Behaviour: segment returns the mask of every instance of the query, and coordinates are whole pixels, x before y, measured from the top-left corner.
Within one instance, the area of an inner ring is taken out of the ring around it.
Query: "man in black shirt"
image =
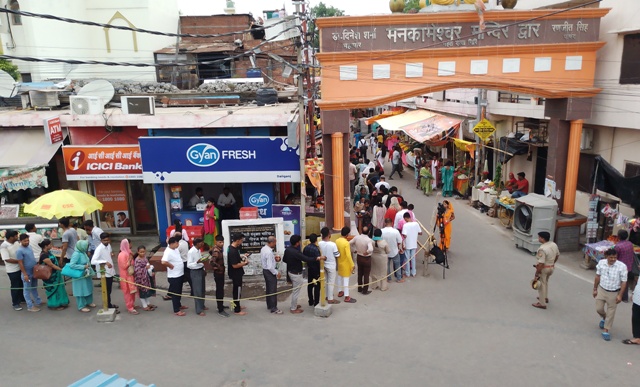
[[[301,236],[295,234],[290,237],[291,246],[286,248],[284,253],[283,260],[287,265],[287,271],[292,281],[293,287],[290,312],[294,314],[298,314],[303,312],[302,307],[296,303],[304,282],[302,274],[302,262],[312,262],[326,259],[325,257],[319,256],[314,258],[306,256],[300,251],[301,243]]]
[[[244,271],[243,267],[248,264],[248,254],[241,255],[239,248],[242,244],[245,235],[238,233],[232,235],[227,257],[228,265],[228,273],[229,277],[232,281],[233,302],[235,303],[234,314],[239,315],[245,315],[248,313],[243,310],[247,307],[241,307],[240,302],[242,282]]]
[[[308,272],[308,285],[307,290],[308,292],[309,306],[316,306],[320,301],[320,261],[307,262]],[[316,259],[322,255],[317,244],[318,236],[313,233],[309,235],[309,244],[304,248],[303,253],[307,257]],[[314,279],[317,282],[313,283]]]

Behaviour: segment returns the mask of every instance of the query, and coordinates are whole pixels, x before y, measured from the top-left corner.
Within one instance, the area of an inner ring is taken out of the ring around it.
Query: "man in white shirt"
[[[193,208],[195,208],[198,203],[203,203],[204,199],[203,190],[201,187],[197,187],[195,191],[195,195],[190,199],[188,203],[188,207]]]
[[[100,228],[94,225],[94,221],[89,219],[84,222],[83,225],[84,230],[87,232],[89,244],[88,255],[90,258],[100,243],[100,235],[105,232]]]
[[[167,276],[169,284],[169,291],[171,298],[174,314],[178,316],[185,316],[186,314],[183,310],[189,308],[186,306],[181,306],[181,297],[183,284],[184,268],[183,262],[177,249],[179,239],[174,236],[169,238],[168,245],[163,254],[161,261],[162,265],[167,266]]]
[[[45,238],[40,234],[36,233],[36,227],[34,223],[29,223],[25,225],[25,230],[27,231],[27,235],[29,235],[29,245],[33,253],[36,260],[39,260],[42,250],[39,245]]]
[[[415,277],[417,273],[416,266],[416,257],[415,259],[418,243],[418,236],[423,234],[422,233],[420,226],[417,222],[413,221],[409,212],[408,211],[402,216],[405,222],[402,228],[402,234],[404,238],[405,253],[407,262],[405,268],[405,272],[407,276]]]
[[[100,235],[100,243],[97,247],[91,259],[91,264],[96,266],[97,277],[101,278],[100,264],[105,264],[105,273],[107,289],[108,304],[108,308],[113,308],[118,309],[119,307],[111,303],[111,294],[113,282],[113,278],[115,275],[115,269],[113,265],[113,257],[114,255],[110,243],[110,236],[107,232]],[[115,312],[119,314],[119,311]]]
[[[200,316],[206,316],[205,312],[208,308],[205,307],[204,299],[205,295],[205,277],[206,273],[203,262],[200,262],[201,256],[200,250],[203,248],[203,240],[200,238],[195,238],[193,242],[193,247],[187,251],[187,262],[186,266],[190,273],[190,277],[192,286],[192,292],[194,297],[196,313]]]
[[[603,331],[602,336],[605,341],[610,341],[611,337],[609,331],[612,326],[618,304],[622,301],[622,297],[626,291],[628,271],[625,264],[617,260],[617,254],[616,250],[612,248],[605,252],[605,259],[601,259],[596,266],[596,276],[594,281],[593,296],[596,300],[597,313],[600,315],[601,319],[599,326]],[[607,307],[605,312],[605,303]]]
[[[221,220],[228,219],[234,219],[234,208],[236,201],[233,195],[228,187],[224,187],[223,192],[219,196],[217,202],[219,209]]]
[[[386,177],[383,175],[380,176],[380,180],[379,182],[375,184],[375,187],[378,192],[380,192],[380,187],[384,186],[385,187],[388,189],[386,190],[390,189],[390,185],[387,181],[386,183]]]
[[[5,239],[0,246],[0,255],[5,264],[5,268],[10,281],[12,304],[14,310],[19,311],[23,309],[20,303],[26,303],[23,293],[23,283],[19,263],[16,257],[16,253],[20,245],[17,241],[18,239],[18,232],[14,230],[8,230],[5,235]]]
[[[189,248],[189,244],[182,237],[182,232],[175,232],[174,237],[178,239],[178,245],[177,250],[183,262],[184,272],[183,281],[188,283],[191,289],[190,291],[190,295],[193,296],[193,288],[190,269],[188,268],[187,264]]]
[[[384,221],[385,226],[382,230],[382,237],[387,243],[389,245],[390,251],[388,255],[388,274],[392,275],[391,267],[393,264],[393,268],[396,278],[396,282],[401,283],[403,282],[400,255],[403,250],[402,247],[402,237],[399,231],[393,227],[393,221],[387,217]],[[391,276],[387,279],[390,280]]]
[[[283,312],[277,308],[277,296],[275,294],[277,290],[277,280],[280,279],[281,275],[276,268],[276,263],[280,261],[280,257],[275,255],[274,252],[277,242],[276,237],[271,235],[267,238],[267,242],[265,246],[263,246],[260,252],[261,262],[263,269],[263,275],[265,279],[265,289],[267,308],[272,314],[282,314]]]
[[[337,270],[336,260],[340,255],[336,244],[331,239],[330,231],[328,227],[323,227],[321,230],[321,235],[322,239],[318,245],[321,255],[327,257],[324,264],[327,300],[329,304],[339,304],[340,300],[334,300],[334,288],[336,276],[336,268]]]

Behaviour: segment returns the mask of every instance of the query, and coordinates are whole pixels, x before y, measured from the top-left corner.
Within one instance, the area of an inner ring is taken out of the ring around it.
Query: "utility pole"
[[[301,179],[300,186],[300,215],[301,213],[300,226],[302,239],[306,238],[306,175],[306,153],[307,149],[306,145],[307,141],[305,119],[306,115],[305,111],[304,94],[304,74],[306,70],[303,55],[303,50],[306,43],[306,37],[303,33],[301,38],[296,46],[297,50],[298,84],[298,114],[299,146],[300,172]],[[293,0],[296,10],[296,15],[302,24],[302,31],[306,31],[306,20],[304,17],[304,1],[300,0]]]

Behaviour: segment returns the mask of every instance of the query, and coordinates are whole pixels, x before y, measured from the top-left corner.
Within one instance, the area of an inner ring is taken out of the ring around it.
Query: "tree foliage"
[[[322,1],[315,6],[311,8],[311,15],[312,21],[309,25],[308,31],[312,33],[311,36],[312,44],[314,48],[319,48],[319,31],[316,30],[315,19],[323,17],[346,16],[344,11],[334,7],[325,5]]]
[[[9,61],[5,59],[0,59],[0,70],[2,70],[6,72],[14,78],[17,82],[20,78],[20,73],[18,70],[18,66],[15,65]]]
[[[419,0],[405,0],[405,6],[403,11],[404,13],[408,13],[412,11],[419,11],[420,9]]]

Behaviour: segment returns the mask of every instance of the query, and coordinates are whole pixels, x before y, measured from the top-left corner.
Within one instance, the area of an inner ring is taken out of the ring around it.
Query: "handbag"
[[[49,266],[45,264],[36,264],[33,269],[33,276],[35,279],[46,280],[50,279],[50,278],[52,274],[52,268]]]
[[[63,268],[61,272],[62,275],[67,277],[74,278],[74,279],[81,278],[83,277],[85,272],[84,270],[72,269],[69,264],[68,264],[63,267]]]
[[[127,269],[127,271],[128,275],[133,276],[134,274],[134,269],[133,265],[130,265]]]

